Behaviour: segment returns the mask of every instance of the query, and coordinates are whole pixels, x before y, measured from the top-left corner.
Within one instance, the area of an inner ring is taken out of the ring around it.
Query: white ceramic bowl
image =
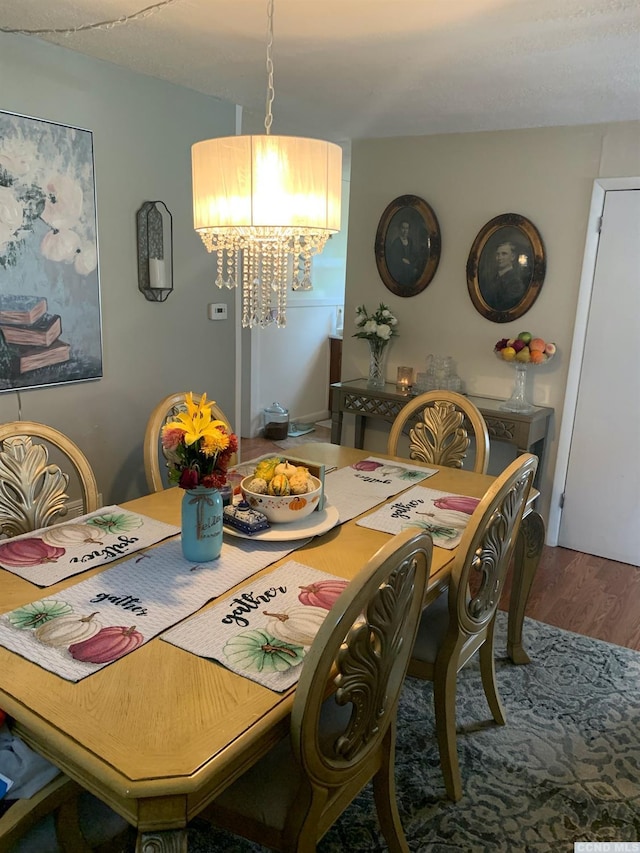
[[[316,509],[323,488],[319,479],[310,475],[316,487],[313,491],[302,495],[275,496],[264,494],[260,494],[250,491],[247,487],[254,478],[254,474],[243,479],[241,483],[241,489],[246,501],[254,509],[264,514],[271,523],[290,523],[304,518]]]

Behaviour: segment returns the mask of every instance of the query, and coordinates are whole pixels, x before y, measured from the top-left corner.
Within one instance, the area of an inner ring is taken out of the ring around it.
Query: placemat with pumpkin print
[[[454,549],[459,543],[463,532],[481,499],[421,487],[417,487],[406,492],[397,498],[356,522],[360,526],[385,532],[394,535],[409,527],[414,527],[431,533],[434,545],[447,549]]]
[[[321,624],[338,597],[348,585],[347,580],[314,569],[295,561],[289,561],[271,573],[247,584],[230,597],[165,633],[162,639],[201,657],[214,659],[233,671],[275,691],[281,692],[295,684],[300,677],[301,665]]]
[[[66,578],[95,567],[107,564],[124,556],[132,554],[179,533],[181,528],[112,505],[66,522],[50,526],[0,542],[0,566],[32,583],[42,587],[50,586]]]
[[[437,473],[437,470],[416,465],[401,463],[372,456],[328,473],[325,480],[325,494],[328,501],[338,509],[342,524],[378,504],[382,501]]]
[[[136,649],[163,631],[197,611],[206,603],[302,545],[308,540],[289,542],[259,542],[241,539],[223,543],[221,555],[215,561],[199,564],[184,560],[179,538],[150,549],[52,595],[27,604],[0,615],[0,645],[70,681],[79,681]]]

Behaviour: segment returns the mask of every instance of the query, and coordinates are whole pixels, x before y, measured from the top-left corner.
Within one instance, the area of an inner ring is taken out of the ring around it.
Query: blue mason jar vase
[[[222,548],[223,532],[223,502],[219,490],[200,487],[190,490],[185,490],[182,501],[181,512],[181,520],[182,524],[181,535],[183,556],[188,560],[194,562],[206,562],[214,560],[219,557]]]

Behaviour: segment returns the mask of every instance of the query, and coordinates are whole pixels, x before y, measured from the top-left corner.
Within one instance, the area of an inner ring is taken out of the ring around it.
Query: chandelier
[[[273,76],[273,0],[268,1],[267,86],[265,134],[228,137],[200,141],[192,146],[194,225],[208,251],[217,253],[216,285],[221,288],[242,287],[242,327],[286,326],[287,290],[311,290],[311,257],[322,251],[329,236],[340,230],[341,169],[342,153],[339,145],[316,139],[271,135],[272,106],[275,95]]]

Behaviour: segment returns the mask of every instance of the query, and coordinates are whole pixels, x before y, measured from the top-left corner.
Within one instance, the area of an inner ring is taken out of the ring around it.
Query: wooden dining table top
[[[16,731],[37,750],[142,830],[180,828],[286,733],[295,687],[278,694],[213,662],[190,653],[157,637],[114,663],[74,684],[0,646],[0,705],[15,721]],[[256,581],[291,558],[319,570],[351,579],[390,535],[357,525],[355,518],[328,531],[252,577]],[[50,596],[109,567],[103,566],[42,589],[0,568],[0,611],[5,612],[26,603]],[[429,488],[481,498],[493,480],[492,476],[429,465],[438,472],[421,483]],[[179,524],[182,490],[173,488],[121,504],[126,508],[168,523]],[[373,454],[332,444],[307,443],[302,455],[310,461],[323,462],[328,468],[346,466]],[[456,551],[434,547],[430,587],[446,580]],[[235,594],[233,589],[216,600]]]

